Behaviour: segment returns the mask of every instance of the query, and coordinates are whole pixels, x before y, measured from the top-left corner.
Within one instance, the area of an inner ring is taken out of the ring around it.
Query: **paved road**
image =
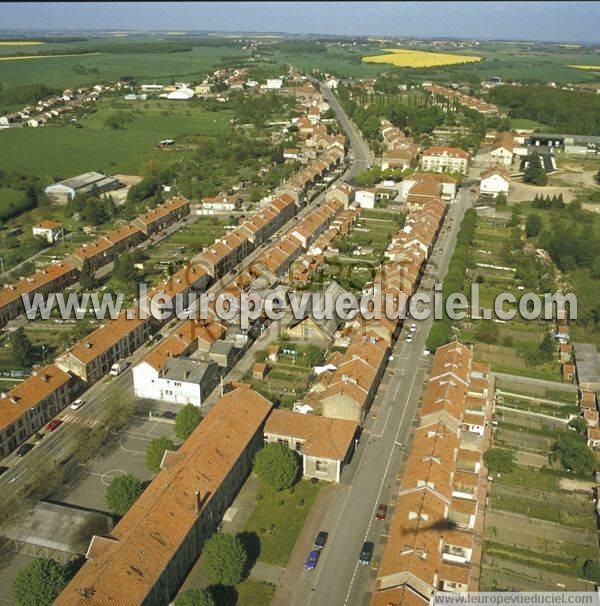
[[[350,143],[351,153],[354,154],[354,160],[346,176],[347,180],[351,180],[359,172],[365,169],[373,163],[373,154],[356,126],[346,113],[330,88],[324,85],[320,85],[321,92],[328,103],[334,112],[344,131]],[[310,78],[314,85],[319,86],[319,81]]]
[[[366,424],[362,439],[353,462],[345,471],[342,481],[351,485],[344,498],[325,518],[323,529],[331,533],[316,572],[301,571],[298,577],[292,594],[286,601],[294,605],[330,606],[363,604],[373,587],[369,566],[359,566],[357,560],[363,541],[369,540],[377,542],[388,522],[375,521],[374,516],[378,504],[388,502],[394,491],[395,478],[399,470],[426,376],[429,358],[423,355],[426,336],[432,322],[431,318],[416,323],[418,327],[412,343],[406,343],[404,331],[399,338],[373,405],[371,418]],[[439,282],[444,277],[455,245],[460,220],[472,201],[467,190],[462,189],[449,211],[432,256],[432,278]],[[420,292],[430,291],[435,280],[427,279],[421,284]],[[444,251],[440,254],[436,253],[439,247]],[[376,555],[382,551],[377,546]],[[452,230],[445,231],[449,224]]]

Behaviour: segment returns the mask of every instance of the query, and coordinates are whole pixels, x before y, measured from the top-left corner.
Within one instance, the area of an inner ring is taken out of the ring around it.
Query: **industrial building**
[[[88,193],[94,190],[100,193],[120,188],[121,185],[118,179],[95,172],[87,172],[63,181],[58,182],[45,188],[45,195],[52,201],[58,204],[66,204],[78,194],[83,194]]]

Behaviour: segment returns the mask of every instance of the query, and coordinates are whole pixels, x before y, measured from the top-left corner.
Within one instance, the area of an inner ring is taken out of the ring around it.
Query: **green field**
[[[224,47],[205,47],[197,46],[189,52],[168,53],[116,54],[104,53],[96,55],[81,55],[10,61],[0,61],[0,83],[7,87],[21,84],[42,83],[59,88],[87,85],[116,80],[126,75],[148,80],[167,81],[185,79],[199,80],[223,59],[240,55],[239,49]],[[16,52],[24,53],[37,47],[19,47]],[[62,45],[45,45],[44,50],[54,49]],[[4,47],[3,54],[9,54],[5,49],[9,47]]]
[[[230,115],[228,111],[208,112],[194,103],[161,101],[118,102],[128,109],[115,108],[111,99],[100,103],[97,111],[81,121],[83,128],[77,128],[72,125],[35,128],[10,129],[0,132],[0,165],[3,169],[24,172],[52,180],[57,177],[62,179],[91,170],[113,174],[117,173],[138,174],[143,165],[151,158],[166,159],[176,159],[179,155],[176,147],[166,150],[159,150],[154,147],[161,139],[174,138],[185,133],[212,134],[222,134],[228,132]],[[105,117],[117,111],[132,112],[134,120],[121,129],[114,129],[104,126]],[[141,115],[133,114],[136,109],[142,111]]]

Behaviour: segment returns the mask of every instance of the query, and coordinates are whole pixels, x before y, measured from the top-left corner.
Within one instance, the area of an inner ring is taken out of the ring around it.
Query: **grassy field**
[[[462,55],[419,51],[404,49],[383,49],[385,54],[363,57],[363,62],[379,64],[390,64],[399,67],[422,68],[477,62],[482,58],[471,55]]]
[[[246,532],[255,532],[260,540],[260,551],[259,560],[271,564],[279,566],[285,566],[320,488],[324,485],[320,483],[314,484],[307,480],[301,480],[292,489],[279,492],[275,491],[263,483],[259,489],[255,508],[245,528]]]
[[[236,606],[266,606],[271,602],[276,588],[273,585],[259,581],[246,580],[236,586],[237,596]]]
[[[114,100],[108,100],[99,104],[98,111],[81,120],[82,128],[77,128],[73,125],[36,128],[10,129],[0,132],[0,165],[6,170],[25,172],[52,180],[56,177],[67,178],[76,174],[92,170],[113,174],[117,173],[138,174],[145,163],[151,158],[176,160],[180,155],[176,147],[166,150],[158,150],[155,146],[161,139],[174,138],[185,133],[220,134],[227,132],[229,127],[230,112],[208,112],[193,104],[162,101],[130,102],[119,101],[119,106],[124,105],[125,109],[115,106]],[[130,112],[134,119],[122,129],[115,129],[104,126],[105,118],[116,111]]]
[[[239,55],[241,50],[234,48],[196,46],[190,52],[131,54],[117,54],[105,53],[93,55],[75,55],[33,59],[25,61],[4,61],[0,63],[0,82],[8,87],[21,84],[42,83],[61,88],[93,84],[106,81],[114,81],[125,75],[129,75],[142,79],[165,81],[184,79],[199,80],[223,59]],[[62,46],[57,44],[47,48],[58,49]],[[9,53],[8,47],[3,47],[3,54]],[[14,52],[22,52],[24,48],[17,48]]]

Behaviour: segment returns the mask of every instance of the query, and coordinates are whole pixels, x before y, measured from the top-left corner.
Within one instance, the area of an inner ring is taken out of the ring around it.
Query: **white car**
[[[110,373],[111,375],[115,376],[119,375],[126,369],[128,365],[126,361],[122,360],[119,360],[119,361],[115,363],[111,366]]]
[[[426,349],[425,349],[422,354],[423,356],[427,356],[431,355],[431,354],[430,350]]]
[[[405,339],[406,343],[411,343],[413,342],[413,338],[411,334],[408,334]]]
[[[417,329],[416,324],[414,323],[412,323],[409,329],[411,333],[415,333]]]
[[[78,410],[79,409],[83,406],[85,402],[82,399],[78,398],[71,404],[70,408],[74,410]]]

